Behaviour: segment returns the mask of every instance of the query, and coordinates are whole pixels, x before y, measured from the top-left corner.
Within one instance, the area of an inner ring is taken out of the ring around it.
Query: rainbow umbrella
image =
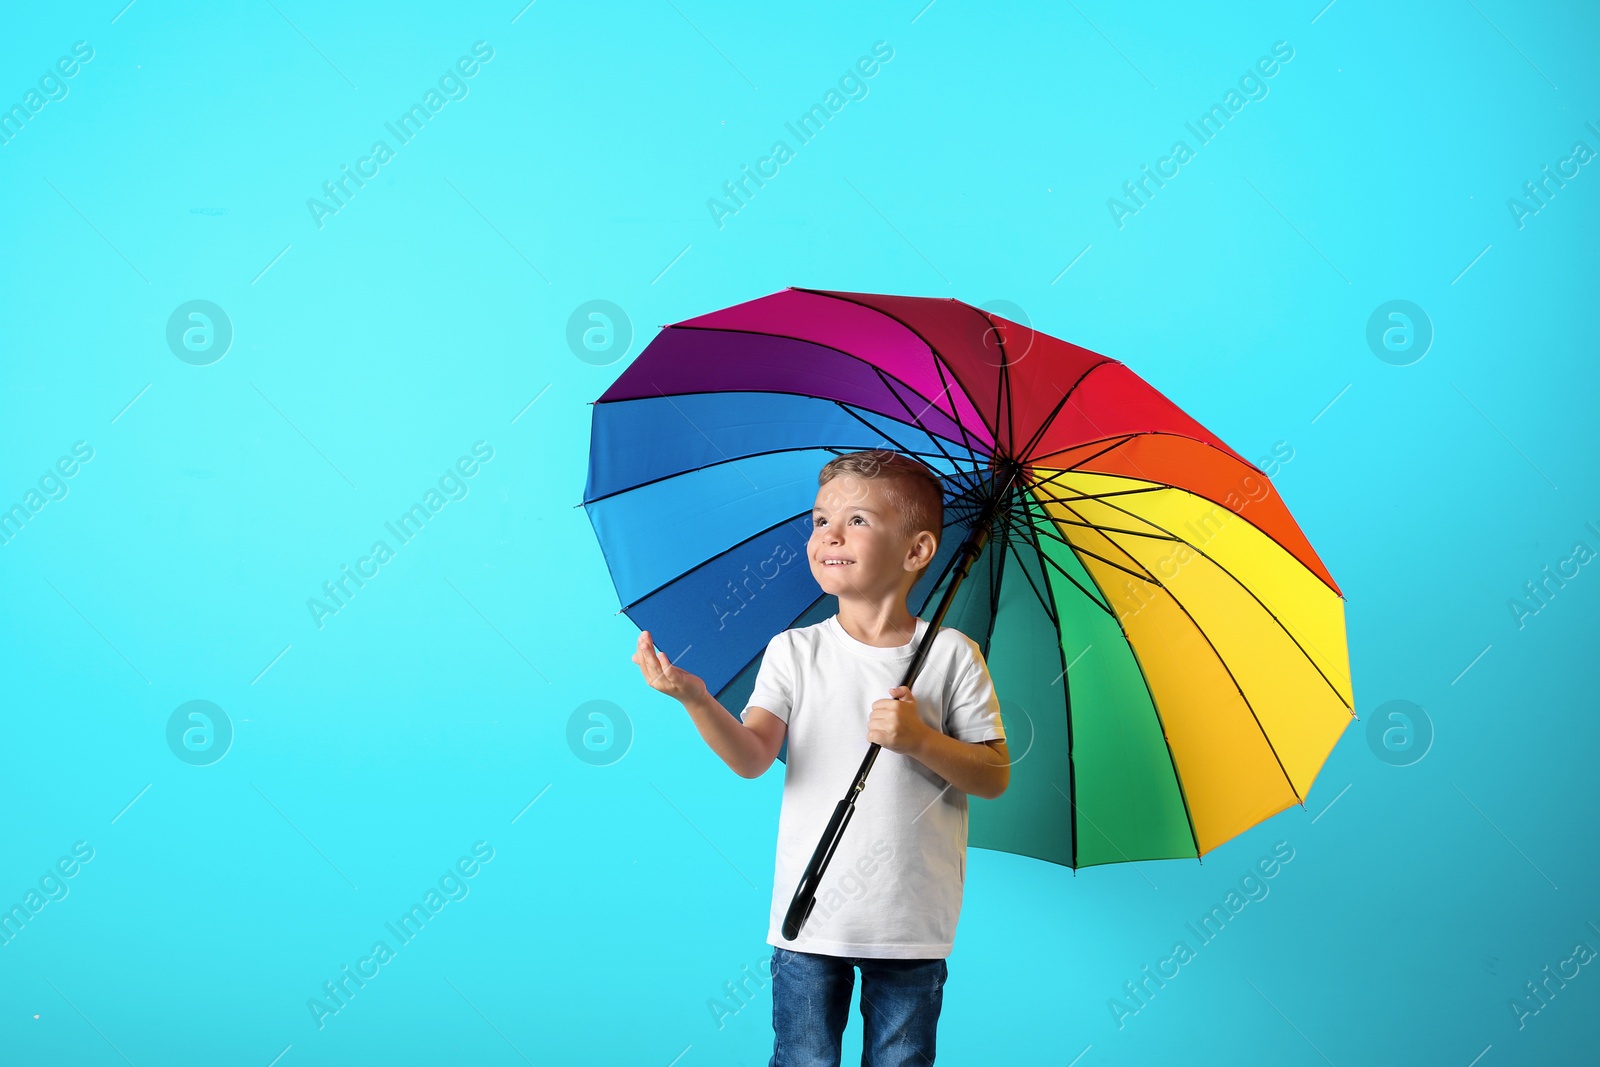
[[[1200,856],[1304,798],[1353,713],[1341,592],[1265,475],[1120,362],[955,300],[792,288],[664,327],[593,406],[590,463],[584,502],[625,613],[737,716],[746,705],[765,645],[777,631],[821,621],[838,609],[811,578],[806,551],[819,468],[836,454],[889,448],[926,462],[945,482],[945,527],[936,559],[912,592],[910,609],[931,622],[914,666],[942,623],[978,642],[996,684],[1013,764],[1008,792],[970,809],[969,844],[1070,866]]]

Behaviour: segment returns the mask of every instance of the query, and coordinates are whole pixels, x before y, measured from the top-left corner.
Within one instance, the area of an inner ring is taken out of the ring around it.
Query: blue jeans
[[[831,956],[790,951],[774,945],[771,966],[775,1047],[768,1067],[840,1067],[841,1041],[847,1019],[857,966],[861,969],[862,983],[860,1006],[864,1029],[862,1067],[927,1067],[935,1062],[937,1025],[948,968],[945,959],[893,959]]]

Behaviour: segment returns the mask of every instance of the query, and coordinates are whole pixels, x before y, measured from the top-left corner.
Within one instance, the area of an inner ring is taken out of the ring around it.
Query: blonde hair
[[[934,536],[935,554],[942,538],[944,486],[938,475],[929,466],[902,454],[888,450],[865,450],[840,455],[826,463],[819,473],[819,489],[837,476],[849,474],[879,482],[890,502],[899,513],[902,537],[909,538],[918,531],[927,530]]]

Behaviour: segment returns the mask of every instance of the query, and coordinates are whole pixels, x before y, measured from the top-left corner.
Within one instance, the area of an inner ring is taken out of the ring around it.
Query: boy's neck
[[[838,617],[840,626],[852,637],[862,643],[878,647],[898,647],[908,644],[915,637],[917,617],[909,611],[904,596],[879,603],[866,603],[840,598]]]

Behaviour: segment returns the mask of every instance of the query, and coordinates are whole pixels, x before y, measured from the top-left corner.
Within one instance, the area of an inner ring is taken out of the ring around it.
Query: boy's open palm
[[[655,648],[648,631],[643,631],[640,635],[636,652],[631,658],[639,664],[645,681],[654,689],[682,701],[696,698],[707,694],[707,688],[703,680],[694,674],[672,665],[665,653]]]

